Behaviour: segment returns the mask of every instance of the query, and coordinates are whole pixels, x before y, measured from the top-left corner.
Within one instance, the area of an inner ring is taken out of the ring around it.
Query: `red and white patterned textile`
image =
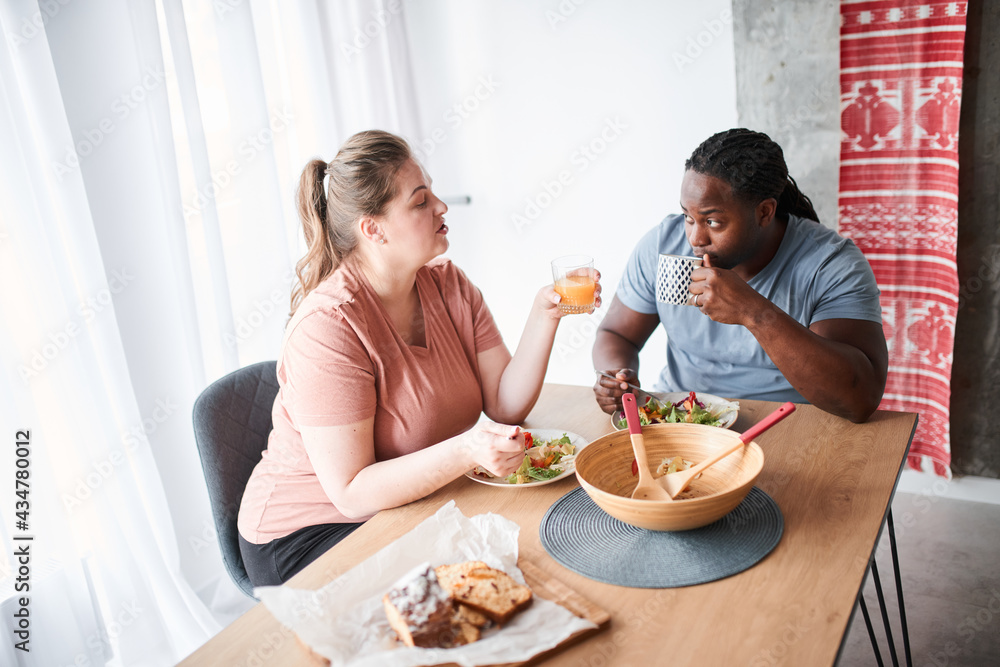
[[[949,407],[955,321],[958,305],[958,283],[956,267],[958,181],[958,134],[967,2],[915,0],[841,1],[841,150],[839,206],[839,232],[853,239],[869,260],[881,290],[884,328],[889,350],[889,374],[881,408],[917,412],[920,416],[908,463],[920,471],[929,463],[939,475],[950,476]]]

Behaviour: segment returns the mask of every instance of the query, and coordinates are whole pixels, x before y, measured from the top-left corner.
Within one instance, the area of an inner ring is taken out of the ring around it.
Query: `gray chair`
[[[207,485],[216,530],[225,566],[234,583],[248,596],[253,597],[253,588],[243,562],[238,542],[237,519],[242,495],[254,467],[260,460],[272,427],[271,411],[279,388],[276,376],[276,361],[265,361],[235,371],[217,380],[203,391],[194,404],[193,419],[195,437]]]

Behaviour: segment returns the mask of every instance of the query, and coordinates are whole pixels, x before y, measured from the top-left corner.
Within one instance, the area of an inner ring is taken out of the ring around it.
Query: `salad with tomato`
[[[721,416],[708,409],[705,404],[696,397],[696,392],[691,391],[688,397],[674,403],[662,403],[650,397],[645,405],[639,407],[638,411],[641,425],[645,426],[650,424],[665,423],[690,423],[719,426],[721,421]],[[627,424],[623,415],[618,421],[618,428],[626,428]]]
[[[538,440],[528,431],[524,431],[524,457],[518,469],[504,479],[509,484],[525,484],[553,479],[567,471],[569,464],[575,459],[576,449],[567,433],[563,433],[561,437],[552,438],[547,440]],[[477,466],[475,474],[481,477],[494,479],[494,476]]]
[[[543,441],[536,441],[530,432],[525,431],[525,456],[519,468],[506,478],[509,484],[520,484],[551,479],[560,475],[566,471],[566,466],[575,456],[575,447],[565,432],[561,437]]]

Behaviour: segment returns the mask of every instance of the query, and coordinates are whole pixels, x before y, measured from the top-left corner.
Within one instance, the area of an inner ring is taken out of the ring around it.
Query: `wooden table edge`
[[[907,444],[903,454],[889,498],[883,515],[883,519],[881,523],[869,557],[869,563],[873,560],[882,536],[882,531],[886,524],[902,473],[906,466],[919,418],[919,413],[901,413],[904,414],[912,414],[914,418]],[[838,665],[844,651],[847,635],[862,598],[870,567],[861,580],[855,602],[847,619],[833,664]]]

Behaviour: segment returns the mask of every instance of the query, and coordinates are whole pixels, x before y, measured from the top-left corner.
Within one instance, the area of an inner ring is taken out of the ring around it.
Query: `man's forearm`
[[[638,376],[639,364],[639,350],[634,344],[615,332],[599,329],[596,335],[592,355],[595,370],[603,370],[613,372],[625,368],[631,368]]]
[[[828,412],[858,422],[866,420],[879,404],[885,384],[871,359],[859,348],[820,336],[798,322],[769,301],[745,325],[762,346],[765,352],[793,387],[810,403]]]

